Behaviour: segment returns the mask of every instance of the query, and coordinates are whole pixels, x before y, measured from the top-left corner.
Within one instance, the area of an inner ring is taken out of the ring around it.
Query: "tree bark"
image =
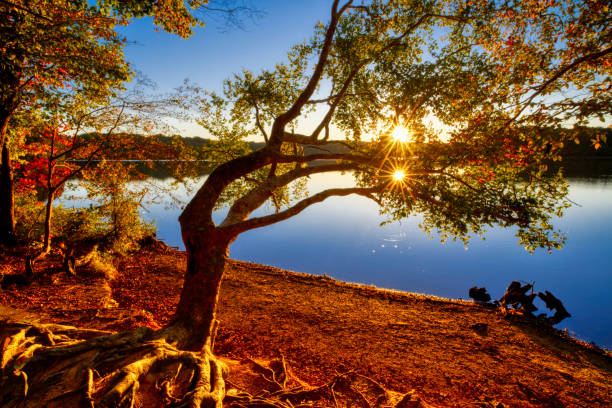
[[[46,205],[45,213],[44,236],[43,247],[42,254],[47,254],[50,250],[51,228],[51,224],[53,204],[56,189],[52,189],[48,191],[48,197]]]
[[[173,323],[166,329],[170,342],[174,338],[179,349],[197,351],[205,349],[211,350],[217,325],[215,315],[220,285],[229,254],[229,245],[233,239],[222,234],[214,227],[201,230],[186,228],[182,224],[182,234],[188,257],[184,283]]]
[[[0,105],[0,148],[4,148],[5,145],[8,126],[11,115],[11,111]]]
[[[14,214],[13,181],[12,174],[12,167],[10,161],[10,153],[5,142],[2,148],[2,162],[0,166],[0,244],[15,246],[16,242]]]

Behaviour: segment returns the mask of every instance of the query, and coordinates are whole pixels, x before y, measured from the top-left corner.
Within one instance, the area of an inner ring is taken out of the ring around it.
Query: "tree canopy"
[[[3,51],[0,63],[0,75],[2,79],[0,91],[0,107],[3,124],[1,145],[3,146],[9,119],[18,109],[36,111],[44,108],[45,104],[70,103],[104,103],[106,98],[119,88],[131,76],[128,64],[124,61],[123,50],[125,39],[114,30],[119,20],[104,15],[97,8],[88,6],[86,2],[61,2],[40,0],[35,2],[0,2],[0,12],[3,16],[0,31],[3,41]]]
[[[203,101],[201,124],[228,145],[249,137],[264,137],[266,147],[237,162],[221,164],[181,216],[211,226],[210,210],[217,199],[228,199],[223,190],[240,184],[246,192],[243,197],[230,199],[230,211],[218,228],[232,235],[288,218],[312,204],[335,195],[360,194],[377,201],[392,220],[418,213],[425,214],[423,228],[439,230],[443,236],[467,240],[472,233],[480,233],[487,225],[518,226],[519,241],[528,249],[559,247],[564,241],[548,221],[564,209],[565,184],[560,176],[547,173],[547,163],[558,158],[558,151],[587,123],[610,114],[610,54],[609,11],[603,2],[520,2],[368,1],[335,3],[330,23],[317,25],[314,37],[292,48],[286,61],[260,73],[242,71],[226,81],[223,95],[209,94]],[[354,188],[328,190],[281,208],[273,215],[248,219],[252,211],[296,181],[315,173],[354,170],[357,182]],[[315,110],[321,117],[308,134],[297,133],[298,123]],[[335,142],[333,135],[344,135],[346,152],[328,152],[325,147]],[[565,126],[574,126],[575,132],[550,132]],[[405,129],[406,135],[394,139],[394,129]],[[319,160],[328,160],[327,164],[310,165]],[[224,173],[217,186],[216,173]]]
[[[205,26],[205,19],[211,19],[216,13],[229,25],[240,26],[244,17],[249,16],[254,17],[262,12],[250,6],[247,2],[239,0],[99,0],[98,5],[103,12],[120,16],[127,19],[151,16],[157,31],[161,28],[164,32],[175,34],[183,38],[187,38],[193,34],[194,28]]]

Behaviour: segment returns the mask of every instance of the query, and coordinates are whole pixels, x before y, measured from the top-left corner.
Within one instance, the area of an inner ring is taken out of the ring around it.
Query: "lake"
[[[473,286],[486,286],[493,298],[500,298],[512,279],[535,284],[535,291],[549,290],[562,301],[572,316],[555,326],[567,330],[575,337],[612,349],[612,269],[612,218],[609,213],[612,202],[612,176],[601,176],[597,178],[570,178],[569,199],[578,204],[568,209],[563,217],[553,224],[568,235],[564,249],[550,253],[542,249],[531,255],[520,246],[511,229],[490,229],[485,241],[474,238],[467,249],[461,242],[441,242],[435,235],[432,240],[418,228],[419,216],[382,227],[378,225],[386,219],[379,215],[377,205],[366,198],[355,196],[333,198],[309,208],[290,220],[242,234],[230,247],[230,256],[235,259],[270,265],[285,269],[314,274],[325,274],[339,280],[369,284],[384,288],[437,295],[443,297],[468,299],[468,289]],[[159,238],[168,244],[183,249],[177,218],[181,211],[180,206],[194,193],[182,186],[174,191],[175,200],[159,199],[143,210],[144,218],[157,224]],[[351,184],[352,176],[337,174],[312,176],[310,191]],[[172,180],[152,180],[134,183],[133,187],[167,187]],[[548,312],[539,298],[536,302],[540,312]],[[215,214],[216,222],[222,218],[224,210]],[[201,184],[202,180],[190,182],[191,187]],[[67,204],[84,205],[83,200]]]

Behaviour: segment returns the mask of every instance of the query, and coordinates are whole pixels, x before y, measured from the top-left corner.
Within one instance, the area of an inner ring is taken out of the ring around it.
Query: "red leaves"
[[[73,138],[65,134],[71,128],[66,125],[60,125],[56,127],[46,127],[39,130],[34,129],[28,143],[20,146],[20,151],[24,154],[26,162],[23,164],[15,163],[15,168],[18,172],[19,176],[16,184],[16,192],[23,194],[32,194],[39,188],[57,187],[76,168],[76,164],[66,161],[64,156],[60,162],[57,155],[67,151],[73,144]]]

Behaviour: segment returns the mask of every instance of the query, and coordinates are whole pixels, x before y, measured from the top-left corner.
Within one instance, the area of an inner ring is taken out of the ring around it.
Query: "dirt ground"
[[[612,407],[612,357],[608,353],[570,338],[543,323],[465,301],[451,300],[342,283],[326,277],[311,276],[246,262],[232,261],[223,280],[218,310],[220,325],[215,345],[217,355],[239,361],[248,358],[266,361],[283,356],[294,375],[311,385],[321,385],[338,374],[354,371],[373,379],[392,391],[407,392],[413,390],[432,407],[578,407]],[[177,251],[161,253],[143,251],[126,258],[116,266],[115,278],[108,284],[101,274],[84,274],[71,278],[59,269],[58,259],[53,257],[36,266],[37,276],[32,284],[22,289],[13,287],[0,291],[0,316],[60,323],[100,329],[122,330],[144,325],[157,329],[170,320],[179,295],[186,258],[184,253]],[[0,261],[0,273],[20,273],[20,254],[5,254]],[[230,384],[240,376],[230,372]]]

